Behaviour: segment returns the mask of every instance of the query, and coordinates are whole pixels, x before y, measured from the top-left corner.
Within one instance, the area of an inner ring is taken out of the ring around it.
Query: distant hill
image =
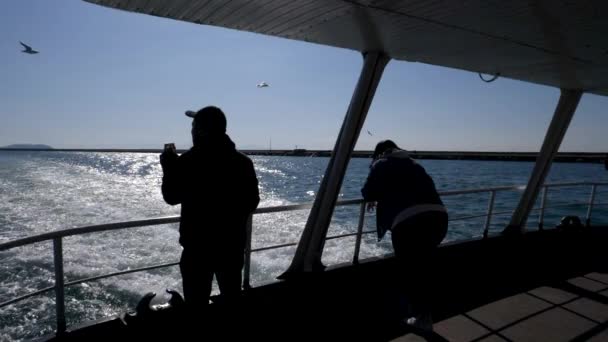
[[[5,149],[27,149],[31,150],[38,149],[43,150],[54,149],[51,146],[42,144],[14,144],[10,145],[1,147],[0,148]]]

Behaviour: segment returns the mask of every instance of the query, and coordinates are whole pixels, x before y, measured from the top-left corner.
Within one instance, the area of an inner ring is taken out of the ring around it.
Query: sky
[[[162,148],[164,143],[174,142],[179,149],[191,147],[190,120],[182,113],[209,105],[219,106],[227,114],[229,134],[240,149],[293,149],[332,149],[362,66],[362,56],[354,51],[119,11],[89,4],[79,0],[4,0],[0,17],[0,126],[0,146],[19,143],[38,143],[60,148]],[[380,139],[392,139],[403,148],[410,150],[489,151],[539,151],[559,96],[558,89],[501,78],[491,83],[483,83],[475,73],[416,63],[391,61],[386,68],[356,147],[360,150],[370,150]],[[585,93],[559,151],[608,152],[606,135],[608,98]],[[22,54],[19,40],[42,52],[37,55]],[[256,88],[260,81],[270,83],[269,88]]]

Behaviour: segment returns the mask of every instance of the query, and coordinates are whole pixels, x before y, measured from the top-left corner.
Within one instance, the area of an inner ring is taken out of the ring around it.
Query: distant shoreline
[[[413,159],[460,160],[488,160],[511,161],[535,161],[538,154],[537,152],[491,152],[469,151],[408,151]],[[313,150],[297,149],[295,150],[239,150],[248,155],[283,156],[314,157],[329,157],[332,151],[326,150]],[[25,148],[0,148],[0,151],[73,152],[101,152],[124,153],[161,153],[162,149],[47,149]],[[559,162],[604,163],[608,153],[590,152],[559,152],[554,161]],[[352,158],[371,158],[373,151],[363,150],[358,151],[353,151]],[[180,154],[186,150],[177,150]]]

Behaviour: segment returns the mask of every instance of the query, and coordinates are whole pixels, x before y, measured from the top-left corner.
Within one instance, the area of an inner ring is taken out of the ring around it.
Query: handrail
[[[0,303],[0,308],[9,305],[26,299],[36,295],[42,294],[49,291],[53,290],[55,287],[55,285],[38,290],[29,293],[12,299],[8,300],[4,302]]]
[[[123,271],[115,272],[102,275],[85,278],[79,279],[65,283],[65,286],[70,286],[82,283],[98,280],[111,277],[132,273],[143,271],[169,267],[179,265],[179,262],[171,262],[162,264],[143,267],[134,269],[130,269]]]
[[[54,231],[7,242],[0,245],[0,251],[2,251],[16,247],[58,238],[63,238],[68,236],[79,235],[89,233],[113,230],[119,230],[129,228],[133,228],[156,225],[174,223],[178,223],[180,219],[180,216],[169,216],[171,217],[166,217],[140,220],[119,222],[113,223],[87,226]]]
[[[7,242],[0,244],[0,251],[57,238],[64,238],[64,237],[96,232],[134,228],[174,223],[179,223],[181,216],[169,216],[164,217],[131,221],[127,221],[87,226],[54,231],[27,237]],[[263,214],[308,209],[312,208],[312,203],[306,203],[304,204],[299,204],[259,208],[254,211],[254,214]],[[355,200],[347,200],[337,202],[336,206],[342,206],[362,203],[364,199],[357,199]]]
[[[97,232],[166,224],[177,223],[181,220],[179,216],[169,216],[165,217],[87,226],[67,229],[50,232],[19,239],[0,244],[0,252],[13,248],[44,241],[53,240],[54,250],[55,286],[41,289],[1,303],[0,308],[52,290],[56,291],[57,331],[58,335],[66,331],[65,317],[64,288],[77,284],[126,274],[179,265],[179,262],[174,262],[132,269],[65,282],[63,271],[63,259],[62,238],[75,235]],[[542,228],[545,209],[550,208],[588,204],[586,224],[590,225],[593,206],[597,194],[604,193],[596,191],[598,186],[607,186],[608,182],[567,182],[563,183],[543,184],[541,206],[532,210],[539,210],[539,230]],[[450,196],[489,192],[490,194],[487,213],[452,218],[450,221],[462,220],[474,218],[486,217],[486,221],[484,226],[483,237],[487,238],[492,216],[510,213],[513,211],[494,212],[494,200],[496,192],[503,191],[524,190],[526,186],[516,185],[475,189],[455,190],[439,192],[440,196]],[[589,202],[578,202],[546,206],[547,189],[555,187],[584,186],[592,186]],[[348,233],[326,237],[327,240],[356,236],[355,251],[353,258],[353,264],[358,263],[359,253],[362,235],[374,233],[374,230],[363,231],[365,216],[365,201],[361,199],[337,201],[336,206],[360,205],[357,233]],[[251,219],[248,223],[248,243],[246,249],[244,287],[246,289],[250,288],[250,253],[293,246],[298,244],[294,242],[251,249]],[[260,208],[255,210],[253,214],[263,214],[308,209],[312,208],[312,203],[306,203],[281,206]],[[602,205],[596,202],[595,206]]]
[[[166,217],[129,221],[87,226],[54,231],[27,237],[7,242],[0,244],[0,251],[2,251],[16,247],[61,237],[61,238],[74,235],[112,230],[158,225],[173,223],[179,223],[180,216],[169,216]],[[454,190],[439,192],[439,196],[448,196],[469,194],[496,191],[521,190],[525,189],[525,185],[510,186],[494,187],[476,189]],[[270,207],[259,208],[254,211],[254,214],[261,214],[308,209],[312,208],[312,203],[306,203],[302,204],[298,204]],[[542,185],[545,187],[560,187],[590,185],[604,186],[608,185],[608,182],[567,182],[565,183],[555,183]],[[336,206],[344,206],[364,203],[364,199],[350,199],[352,200],[337,201]]]

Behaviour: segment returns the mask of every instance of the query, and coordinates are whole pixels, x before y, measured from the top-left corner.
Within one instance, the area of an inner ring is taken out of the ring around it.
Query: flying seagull
[[[269,87],[269,83],[268,85],[266,82],[262,82],[256,85],[258,86],[256,87],[260,88]]]
[[[35,54],[39,53],[38,51],[34,50],[29,46],[20,41],[20,43],[24,48],[26,50],[22,50],[23,53],[31,54]]]

